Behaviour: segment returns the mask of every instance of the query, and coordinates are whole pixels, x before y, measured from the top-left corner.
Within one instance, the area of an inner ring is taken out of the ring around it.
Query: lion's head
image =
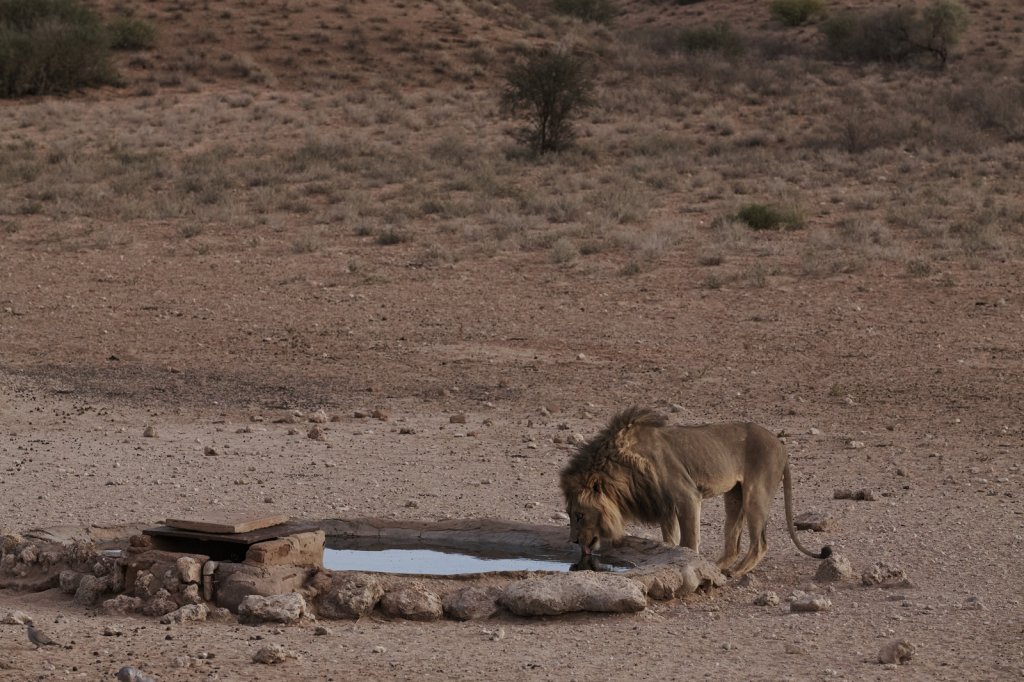
[[[636,453],[633,430],[637,426],[659,426],[664,424],[664,417],[646,410],[632,409],[619,414],[597,437],[581,446],[561,473],[560,483],[566,503],[572,541],[579,544],[586,556],[600,548],[602,539],[617,541],[625,534],[625,524],[628,519],[646,517],[645,510],[656,506],[648,500],[653,473],[649,462]]]
[[[620,539],[624,534],[624,520],[618,505],[604,491],[608,490],[610,481],[603,480],[601,474],[593,474],[585,481],[571,475],[564,475],[562,481],[563,492],[565,496],[570,525],[570,536],[572,542],[579,544],[584,554],[589,555],[600,549],[602,537],[614,541]]]

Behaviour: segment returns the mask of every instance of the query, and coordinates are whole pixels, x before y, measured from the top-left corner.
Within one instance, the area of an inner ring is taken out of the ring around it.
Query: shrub
[[[570,15],[586,21],[602,23],[609,23],[618,12],[611,0],[553,0],[554,9],[560,13]]]
[[[799,26],[805,24],[814,17],[824,13],[825,7],[822,0],[774,0],[769,7],[772,16],[784,24],[790,26]]]
[[[531,53],[525,61],[516,64],[506,73],[506,85],[502,100],[503,107],[508,114],[525,119],[526,126],[517,131],[517,137],[537,153],[559,151],[571,145],[575,137],[572,120],[591,104],[594,85],[591,63],[582,57],[563,51],[542,48]]]
[[[828,19],[821,26],[830,50],[840,58],[863,61],[903,62],[916,55],[929,53],[944,67],[950,50],[967,27],[966,9],[952,0],[934,0],[920,12],[914,7],[899,6],[863,13],[845,12]]]
[[[74,88],[112,82],[113,74],[109,61],[109,46],[106,32],[98,15],[76,0],[0,0],[0,96],[10,97],[68,91]]]
[[[156,31],[152,25],[138,19],[126,18],[121,18],[113,21],[108,25],[110,48],[117,50],[136,50],[151,49],[155,44]]]
[[[804,226],[803,218],[796,209],[767,204],[752,203],[742,206],[736,216],[753,230],[774,230],[783,228],[790,229],[798,229]]]
[[[717,52],[727,55],[737,55],[743,52],[743,45],[740,37],[727,22],[718,22],[713,24],[680,30],[676,36],[675,41],[679,49],[688,52]]]

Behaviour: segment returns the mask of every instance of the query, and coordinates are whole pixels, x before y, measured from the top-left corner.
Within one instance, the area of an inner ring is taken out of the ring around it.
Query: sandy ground
[[[22,609],[65,648],[32,650],[21,627],[0,625],[0,680],[108,680],[121,665],[135,665],[163,680],[426,679],[1004,680],[1024,676],[1021,546],[1024,541],[1024,377],[1019,116],[1015,116],[1024,14],[1009,0],[971,3],[971,30],[949,70],[836,65],[816,53],[817,28],[788,32],[768,22],[759,1],[668,6],[625,0],[620,30],[726,19],[772,45],[811,47],[769,62],[658,61],[609,29],[551,19],[547,3],[198,3],[108,1],[159,27],[160,43],[146,54],[120,56],[126,87],[0,103],[0,286],[0,527],[17,531],[59,525],[155,524],[169,516],[223,509],[283,512],[304,519],[380,516],[404,519],[493,518],[563,526],[557,475],[569,455],[568,434],[595,435],[615,412],[633,403],[659,408],[680,424],[746,418],[788,435],[797,510],[827,513],[835,527],[804,542],[831,545],[861,572],[880,560],[905,568],[913,587],[815,586],[817,562],[798,553],[784,532],[780,491],[769,528],[769,553],[748,583],[650,607],[638,615],[421,623],[378,619],[281,628],[208,623],[166,627],[149,618],[115,618],[75,606],[62,594],[0,592],[0,614]],[[520,47],[578,37],[607,61],[600,106],[582,123],[583,151],[544,163],[509,154],[508,122],[498,116],[499,74]],[[797,199],[808,224],[795,232],[716,232],[743,203]],[[789,614],[785,600],[794,590],[823,592],[833,607],[820,614]],[[902,637],[917,647],[911,664],[896,669],[876,663],[880,647]],[[721,501],[705,505],[702,551],[715,557],[721,542]],[[299,656],[274,668],[251,663],[255,649],[280,642]],[[330,416],[324,442],[306,438],[307,424],[281,420],[322,409]],[[875,501],[834,500],[836,488],[872,490]],[[770,589],[784,599],[780,606],[755,606],[755,596]],[[381,241],[396,225],[407,240]],[[354,415],[385,411],[385,421]]]
[[[246,279],[274,281],[297,265],[268,261],[207,281],[166,278],[161,267],[121,253],[72,255],[80,267],[26,260],[6,278],[16,309],[3,318],[3,346],[10,352],[2,383],[4,524],[11,528],[156,522],[169,515],[217,508],[275,510],[306,519],[366,515],[429,519],[485,516],[550,524],[561,507],[555,477],[570,450],[558,442],[571,432],[592,436],[615,410],[634,401],[670,410],[675,421],[750,418],[787,433],[795,475],[797,509],[829,513],[837,522],[826,538],[861,571],[880,559],[905,568],[914,588],[891,590],[843,584],[830,593],[831,612],[806,616],[752,604],[758,592],[811,589],[816,562],[796,553],[783,531],[780,493],[770,529],[770,551],[750,586],[731,586],[684,602],[657,603],[640,615],[420,624],[373,619],[329,624],[331,635],[314,637],[311,627],[274,628],[213,624],[165,627],[145,618],[114,619],[77,608],[60,594],[1,594],[0,610],[23,609],[69,649],[33,651],[19,627],[2,628],[0,675],[5,679],[104,679],[129,662],[168,679],[490,678],[693,678],[1002,679],[1022,675],[1019,558],[1021,541],[1021,305],[1014,266],[997,264],[951,289],[892,274],[783,282],[773,289],[704,291],[692,285],[697,266],[666,268],[632,281],[572,271],[551,279],[545,265],[470,263],[434,275],[426,284],[415,271],[355,292],[338,287],[312,308],[297,301],[319,292],[315,258],[299,284],[271,289],[241,317],[228,290],[247,290]],[[54,303],[89,286],[113,258],[135,288],[110,287],[105,297],[83,296],[70,312]],[[308,439],[304,424],[275,423],[293,412],[321,408],[335,416],[324,443]],[[895,672],[873,661],[881,645],[901,637],[918,646],[912,665]],[[301,655],[278,668],[257,670],[249,660],[256,646],[278,641]],[[716,553],[721,535],[721,502],[713,502],[704,514],[704,552]],[[876,501],[833,500],[838,487],[872,489]],[[311,340],[283,349],[272,339],[288,317],[292,337]],[[388,421],[355,418],[356,410],[386,409]],[[124,627],[120,638],[101,635],[108,623]],[[484,631],[501,626],[506,638],[492,642]],[[178,308],[167,331],[159,311]],[[468,414],[466,425],[448,423],[456,411]],[[180,656],[190,657],[191,668],[172,667]],[[142,437],[149,424],[159,437]]]

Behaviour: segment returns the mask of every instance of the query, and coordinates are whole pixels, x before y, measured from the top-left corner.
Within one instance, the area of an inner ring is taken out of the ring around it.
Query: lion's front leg
[[[695,496],[678,505],[678,511],[679,545],[691,548],[699,553],[700,535],[701,498]]]
[[[678,516],[672,515],[661,520],[661,526],[664,543],[672,545],[679,545],[681,536]]]

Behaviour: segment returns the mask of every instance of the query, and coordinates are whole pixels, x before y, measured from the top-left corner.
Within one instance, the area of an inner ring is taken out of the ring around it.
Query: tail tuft
[[[824,546],[819,553],[818,558],[823,559],[829,558],[833,553],[831,546]]]

